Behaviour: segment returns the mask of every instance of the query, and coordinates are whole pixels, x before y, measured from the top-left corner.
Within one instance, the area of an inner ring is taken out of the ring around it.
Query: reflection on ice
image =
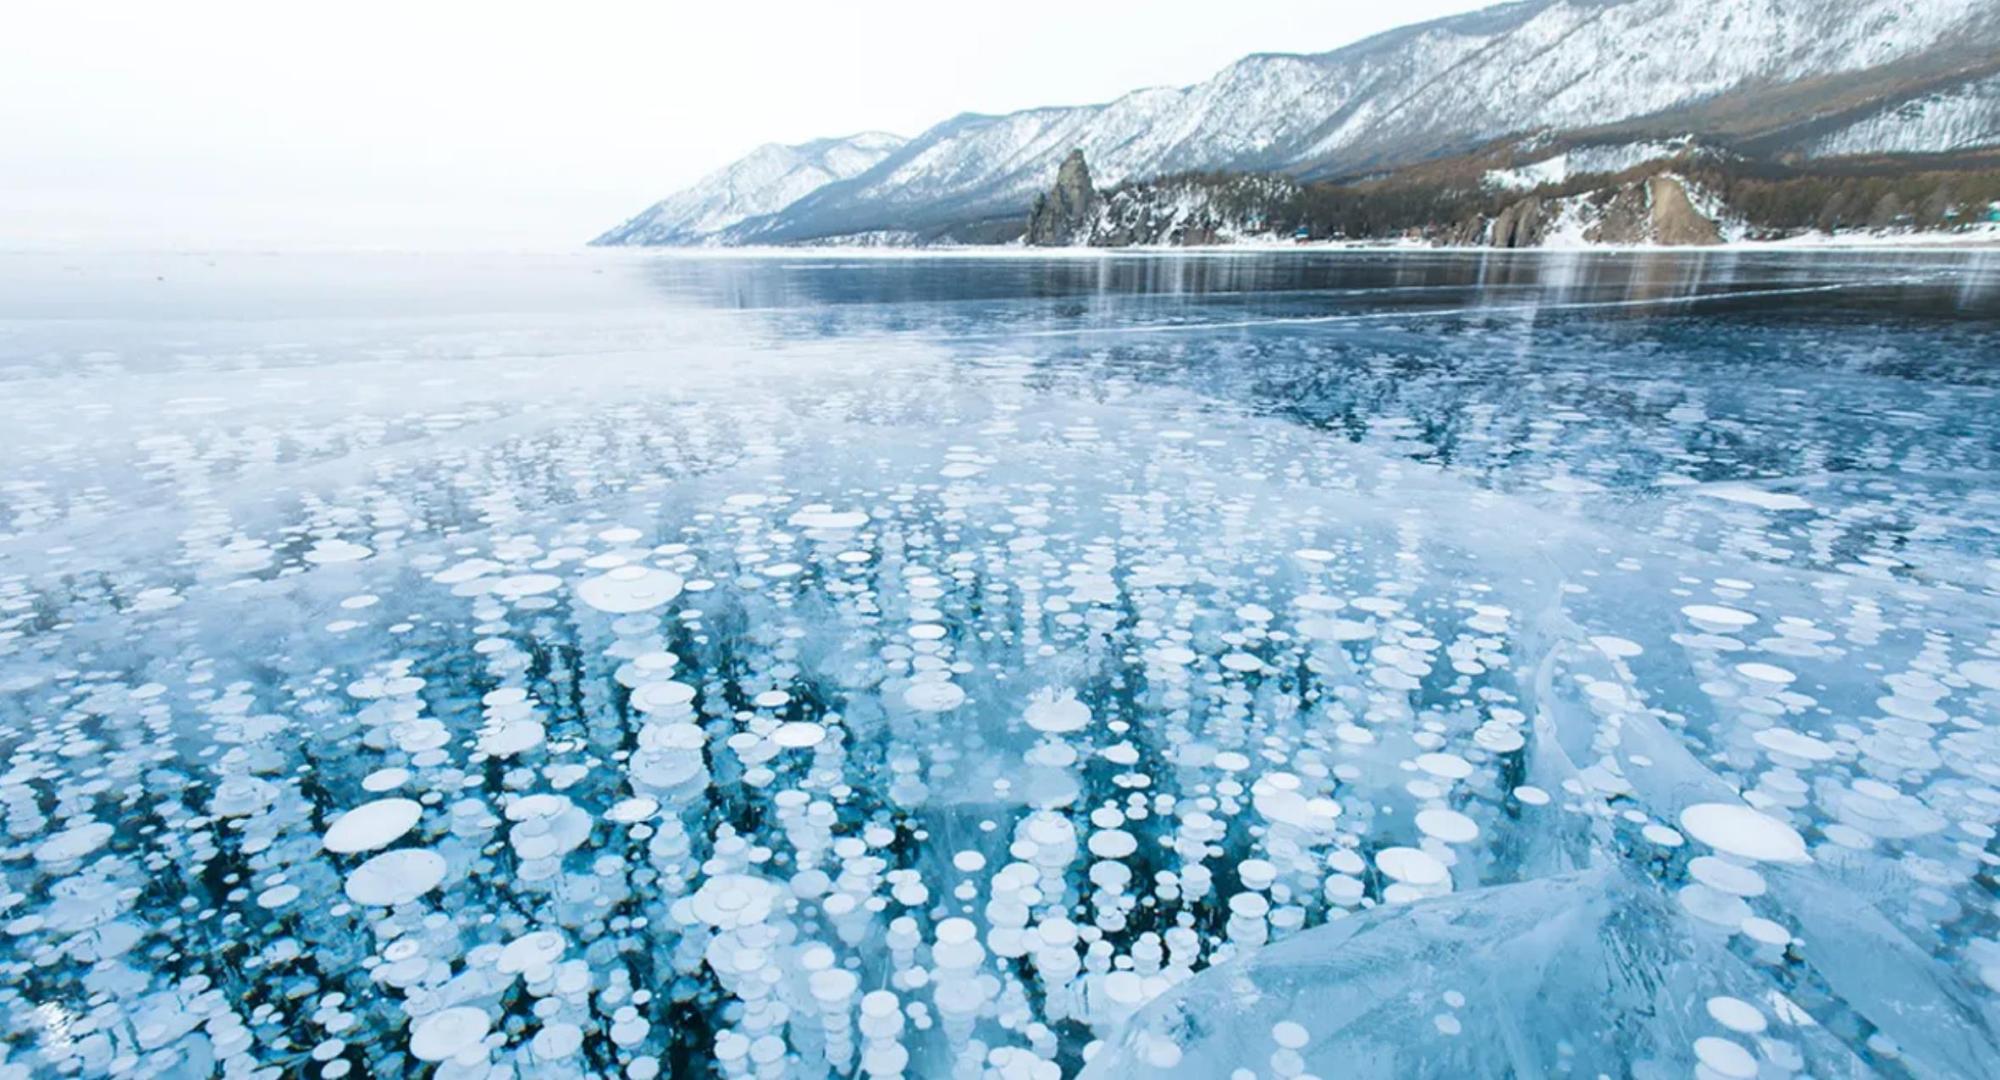
[[[1989,1076],[2000,1072],[1993,842],[2000,803],[2000,434],[1990,269],[1958,256],[1863,261],[1194,259],[868,261],[834,275],[769,261],[549,261],[401,297],[379,318],[372,277],[303,297],[236,267],[176,267],[184,307],[157,309],[110,263],[91,292],[30,294],[67,317],[0,320],[0,753],[4,1070],[47,1075],[501,1075],[1224,1076]],[[227,317],[236,296],[263,297],[257,322]]]

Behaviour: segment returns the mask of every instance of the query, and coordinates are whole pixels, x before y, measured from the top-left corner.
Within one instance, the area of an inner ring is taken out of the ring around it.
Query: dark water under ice
[[[2000,254],[1309,254],[1172,257],[0,256],[0,1076],[1293,1076],[1978,1077],[2000,1076]]]

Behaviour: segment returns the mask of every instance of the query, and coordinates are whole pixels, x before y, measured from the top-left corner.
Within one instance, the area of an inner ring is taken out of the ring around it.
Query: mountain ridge
[[[844,179],[868,168],[905,142],[903,137],[880,131],[865,131],[845,136],[815,139],[795,144],[766,143],[734,162],[708,174],[691,187],[655,203],[631,219],[591,241],[599,245],[697,243],[744,219],[775,212],[827,183]]]
[[[677,226],[653,230],[662,240],[611,239],[607,242],[796,243],[875,233],[922,236],[973,223],[1021,217],[1070,151],[1082,150],[1107,184],[1193,170],[1282,173],[1305,179],[1360,175],[1468,150],[1504,135],[1638,125],[1684,115],[1696,121],[1681,130],[1809,123],[1818,113],[1817,84],[1848,95],[1847,106],[1862,109],[1914,80],[1955,78],[1952,72],[2000,54],[2000,6],[1985,0],[1582,0],[1521,1],[1398,28],[1321,53],[1267,52],[1241,57],[1199,84],[1141,89],[1095,105],[1041,107],[1000,114],[959,113],[895,147],[858,173],[831,179],[766,212],[740,215],[719,227]]]

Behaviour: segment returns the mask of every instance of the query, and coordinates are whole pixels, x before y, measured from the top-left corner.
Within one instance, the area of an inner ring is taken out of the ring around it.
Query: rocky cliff
[[[1314,228],[1312,192],[1285,177],[1250,175],[1194,174],[1120,186],[1107,193],[1094,190],[1085,156],[1074,150],[1063,162],[1052,188],[1035,199],[1022,240],[1031,247],[1202,246],[1256,237],[1326,236],[1326,230]],[[1575,191],[1528,195],[1447,226],[1434,219],[1401,230],[1439,245],[1514,248],[1578,245],[1711,245],[1724,241],[1724,212],[1714,199],[1691,194],[1687,180],[1668,171]],[[1387,202],[1397,192],[1382,188],[1361,196]],[[1383,239],[1380,234],[1352,239]]]
[[[1053,189],[1037,197],[1032,207],[1024,240],[1029,246],[1060,247],[1089,242],[1098,207],[1098,198],[1087,163],[1081,150],[1073,150],[1061,163]]]
[[[1940,155],[1778,160],[1730,152],[1687,137],[1640,145],[1550,140],[1538,137],[1349,182],[1304,183],[1271,174],[1190,173],[1126,183],[1095,193],[1089,214],[1055,215],[1055,207],[1083,204],[1077,189],[1045,197],[1037,242],[1098,246],[1183,246],[1285,238],[1507,247],[1610,245],[1697,246],[1737,240],[1778,240],[1803,236],[1963,234],[1966,239],[2000,239],[2000,150]],[[1023,237],[1023,218],[1015,217],[980,242],[1008,241]]]
[[[1029,246],[1049,247],[1206,246],[1270,234],[1280,226],[1289,234],[1298,215],[1299,184],[1282,176],[1247,174],[1191,174],[1122,185],[1102,193],[1091,188],[1089,168],[1080,150],[1066,157],[1053,188],[1036,198],[1022,240]]]
[[[1492,216],[1478,215],[1436,237],[1441,243],[1516,248],[1574,244],[1690,246],[1720,244],[1724,238],[1720,212],[1700,209],[1682,177],[1661,174],[1572,195],[1526,197],[1515,201]]]

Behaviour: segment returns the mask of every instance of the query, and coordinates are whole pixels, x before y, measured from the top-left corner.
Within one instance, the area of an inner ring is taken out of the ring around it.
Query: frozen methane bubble
[[[505,722],[481,734],[478,745],[480,752],[496,757],[511,757],[540,746],[546,741],[546,728],[538,721],[523,719]]]
[[[338,539],[319,540],[303,555],[306,561],[321,565],[354,562],[369,558],[374,553],[369,547]]]
[[[1478,837],[1480,831],[1477,824],[1464,814],[1447,809],[1428,809],[1417,813],[1416,820],[1419,829],[1427,835],[1449,844],[1469,843]]]
[[[1715,996],[1708,999],[1705,1006],[1708,1013],[1717,1022],[1734,1031],[1751,1035],[1761,1034],[1768,1027],[1768,1021],[1759,1009],[1751,1003],[1732,996]]]
[[[697,918],[714,927],[727,930],[760,923],[770,915],[781,891],[780,887],[762,878],[737,873],[709,878],[692,897],[692,909]]]
[[[417,1059],[429,1062],[441,1062],[455,1058],[479,1046],[490,1030],[490,1019],[484,1010],[470,1006],[457,1006],[440,1010],[416,1020],[411,1030],[410,1053]]]
[[[1756,1057],[1740,1043],[1733,1040],[1713,1036],[1695,1039],[1694,1050],[1701,1063],[1716,1074],[1734,1080],[1753,1080],[1759,1073]]]
[[[1975,685],[1989,689],[2000,690],[2000,660],[1975,660],[1962,663],[1958,666],[1958,673],[1964,678]]]
[[[1064,734],[1079,731],[1087,726],[1091,718],[1090,708],[1078,699],[1073,690],[1045,689],[1032,697],[1023,715],[1024,722],[1035,730],[1052,734]]]
[[[444,879],[448,866],[443,856],[429,849],[411,848],[388,851],[377,855],[348,872],[344,892],[354,902],[365,906],[386,907],[408,903],[437,887]]]
[[[948,680],[924,680],[913,682],[904,692],[904,703],[918,712],[945,712],[957,708],[964,702],[966,695],[962,687]]]
[[[1320,833],[1330,831],[1343,810],[1339,802],[1322,796],[1308,796],[1299,790],[1299,778],[1292,773],[1270,772],[1259,778],[1252,786],[1252,803],[1258,812],[1272,822]]]
[[[496,595],[512,599],[535,596],[554,591],[562,586],[562,579],[552,574],[529,574],[506,577],[492,584],[492,592]]]
[[[422,814],[422,806],[413,800],[402,798],[385,798],[366,803],[343,814],[329,826],[321,842],[325,849],[333,853],[348,854],[374,850],[386,847],[414,828]]]
[[[1384,875],[1396,881],[1419,887],[1439,885],[1449,879],[1449,871],[1436,857],[1418,848],[1396,846],[1384,848],[1376,853],[1374,861]]]
[[[1681,610],[1688,619],[1699,627],[1718,632],[1729,632],[1743,629],[1756,623],[1759,619],[1753,614],[1725,606],[1709,604],[1685,605]]]
[[[1433,776],[1443,779],[1457,780],[1470,776],[1474,768],[1464,757],[1453,753],[1434,753],[1419,754],[1415,762],[1419,769]]]
[[[33,856],[39,863],[58,863],[79,859],[94,852],[105,845],[115,833],[113,827],[107,823],[92,821],[72,826],[51,836],[35,847]]]
[[[1720,500],[1775,511],[1800,511],[1813,509],[1812,503],[1798,496],[1786,493],[1774,492],[1745,485],[1719,485],[1702,489],[1701,494]]]
[[[1659,823],[1649,823],[1641,828],[1641,836],[1649,842],[1664,848],[1678,848],[1684,845],[1685,839],[1680,832]]]
[[[1274,1025],[1271,1032],[1273,1040],[1282,1048],[1295,1051],[1304,1049],[1310,1041],[1310,1035],[1306,1027],[1296,1021],[1284,1020]]]
[[[824,741],[827,734],[825,727],[820,724],[809,721],[791,721],[779,725],[770,735],[771,741],[779,746],[792,749],[812,747]]]
[[[1720,803],[1703,803],[1689,806],[1681,812],[1679,820],[1684,831],[1698,841],[1725,853],[1752,860],[1785,863],[1802,863],[1810,861],[1804,840],[1796,830],[1783,822],[1740,804]]]
[[[575,585],[576,597],[586,605],[597,610],[614,614],[628,614],[647,611],[672,601],[683,592],[684,580],[680,575],[666,570],[635,565],[617,566],[600,575],[586,579]]]
[[[565,953],[566,945],[563,935],[555,931],[541,930],[525,934],[508,943],[501,951],[496,964],[498,970],[506,974],[519,974],[550,966]]]
[[[605,816],[608,820],[626,824],[644,821],[656,814],[660,808],[659,800],[646,796],[634,796],[620,801],[606,811]]]
[[[1755,897],[1763,894],[1767,887],[1764,878],[1756,870],[1713,856],[1699,856],[1689,861],[1689,873],[1697,880],[1708,887],[1727,894],[1745,897]]]
[[[488,559],[478,558],[468,558],[460,561],[434,574],[432,580],[441,584],[456,585],[472,581],[503,569],[503,565]]]
[[[1736,669],[1739,674],[1754,682],[1777,686],[1789,685],[1796,677],[1792,672],[1772,664],[1757,662],[1745,662],[1737,665]]]
[[[1644,647],[1628,639],[1611,635],[1598,635],[1590,638],[1591,643],[1606,656],[1613,659],[1631,659],[1644,654]]]
[[[692,702],[696,696],[696,688],[686,683],[674,680],[663,680],[644,684],[635,689],[631,696],[631,705],[642,713],[668,712]]]
[[[1814,762],[1831,760],[1835,755],[1834,748],[1821,739],[1787,728],[1774,727],[1758,731],[1753,737],[1758,744],[1771,752]]]
[[[373,771],[362,779],[362,788],[371,793],[393,790],[407,783],[412,775],[408,769],[400,767],[390,767]]]
[[[576,1024],[565,1022],[555,1022],[544,1026],[531,1041],[530,1048],[535,1060],[548,1062],[559,1061],[572,1056],[581,1049],[584,1036],[582,1029]]]
[[[868,523],[869,519],[867,512],[859,510],[837,511],[827,506],[815,506],[803,509],[791,515],[787,522],[796,528],[821,531],[840,531],[857,529]]]

